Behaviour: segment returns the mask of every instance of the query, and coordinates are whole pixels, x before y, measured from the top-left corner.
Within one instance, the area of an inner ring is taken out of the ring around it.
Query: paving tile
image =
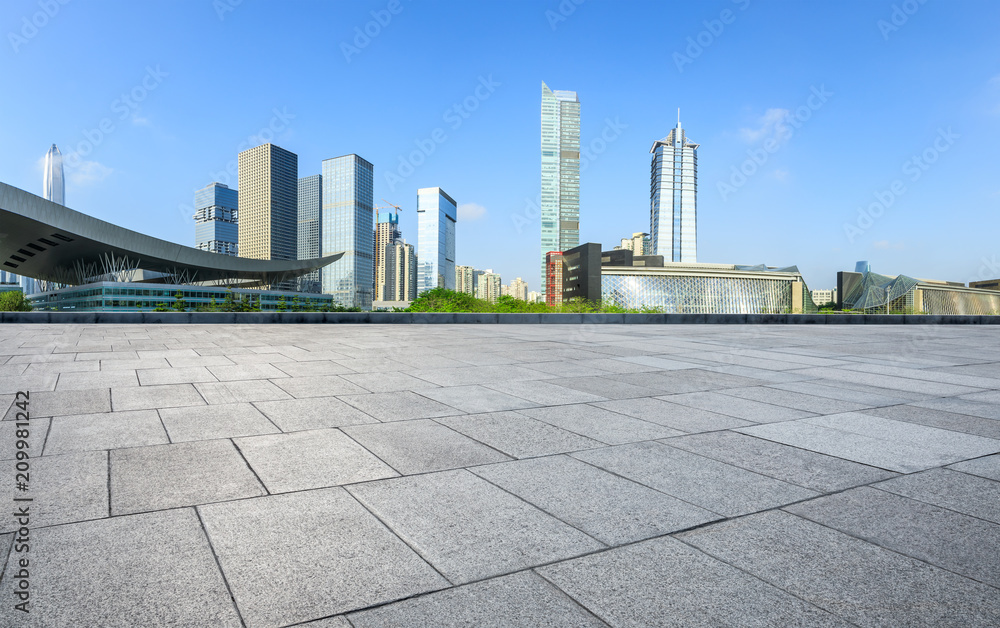
[[[212,405],[232,403],[257,402],[281,400],[289,400],[293,398],[268,380],[239,380],[238,381],[222,382],[196,383],[195,387],[208,404]]]
[[[727,516],[735,516],[758,511],[816,496],[814,491],[656,442],[646,442],[572,453],[574,457],[705,509]]]
[[[553,384],[545,380],[532,380],[526,381],[491,383],[483,384],[488,388],[532,402],[539,405],[552,405],[593,402],[606,400],[606,397]]]
[[[608,444],[618,444],[663,438],[680,435],[682,432],[654,423],[631,417],[587,404],[576,404],[521,410],[523,414],[568,431]]]
[[[670,402],[657,398],[640,398],[602,402],[597,402],[591,405],[661,425],[685,433],[690,433],[719,430],[752,425],[749,421]]]
[[[788,422],[738,428],[739,432],[801,448],[893,471],[908,473],[948,464],[1000,451],[1000,441],[856,413],[843,413]]]
[[[291,361],[278,363],[275,367],[292,377],[299,377],[329,375],[352,374],[353,370],[335,361],[329,360],[312,360],[299,362]]]
[[[382,460],[404,475],[506,461],[509,457],[493,449],[436,422],[426,419],[344,427],[343,431]]]
[[[108,516],[107,453],[94,451],[55,456],[44,456],[30,460],[29,488],[28,492],[15,491],[13,464],[9,466],[11,475],[10,481],[4,483],[0,494],[15,513],[18,506],[29,506],[31,529],[104,517]],[[13,516],[0,517],[0,532],[14,532],[20,525]],[[19,497],[31,497],[32,502],[17,503],[12,500]]]
[[[142,369],[136,371],[141,386],[175,384],[217,381],[214,375],[203,366],[163,368],[157,369]]]
[[[1000,403],[993,401],[985,401],[977,400],[971,395],[964,398],[941,398],[912,402],[919,407],[929,408],[948,412],[973,416],[994,420],[1000,419]]]
[[[456,470],[360,484],[347,488],[355,496],[453,583],[460,583],[511,572],[593,551],[604,545],[466,471]]]
[[[38,374],[25,376],[24,375],[16,376],[11,376],[0,378],[0,394],[16,394],[17,392],[24,391],[31,393],[42,391],[51,391],[55,389],[57,380],[60,376],[56,374]]]
[[[864,413],[874,416],[960,432],[991,438],[1000,439],[1000,421],[974,416],[912,405],[907,404],[866,409]]]
[[[438,385],[412,376],[408,374],[399,372],[382,372],[378,373],[356,373],[341,375],[344,379],[371,392],[392,392],[408,390],[420,390],[432,388],[438,388]]]
[[[287,374],[271,364],[238,364],[231,366],[218,366],[204,367],[219,381],[230,381],[263,379],[288,378]]]
[[[992,455],[951,465],[947,468],[995,480],[1000,482],[1000,455]]]
[[[845,364],[842,368],[849,371],[887,375],[939,383],[955,384],[979,388],[994,389],[1000,387],[1000,378],[935,371],[909,366],[897,365],[865,364]]]
[[[844,401],[863,404],[870,407],[886,406],[902,404],[913,398],[912,395],[899,395],[893,391],[871,387],[865,390],[861,390],[839,386],[832,386],[828,380],[816,380],[774,384],[768,384],[773,388]]]
[[[253,404],[284,432],[288,432],[373,423],[379,422],[374,418],[343,401],[333,397],[323,398],[291,399],[277,401],[261,401]]]
[[[757,423],[768,423],[792,420],[812,416],[813,413],[723,394],[715,392],[698,392],[672,395],[667,398],[668,402],[675,403],[730,416]]]
[[[278,493],[320,488],[398,476],[397,472],[338,430],[332,428],[291,433],[238,438],[234,441],[250,465],[264,483],[270,493]]]
[[[42,362],[27,364],[22,363],[0,366],[0,377],[7,377],[17,375],[40,375],[73,372],[92,372],[101,370],[99,361],[71,361],[69,362]]]
[[[392,393],[376,393],[356,395],[343,395],[338,398],[381,421],[393,421],[437,417],[461,414],[464,412],[433,400],[411,391],[401,391]]]
[[[1000,524],[1000,482],[969,474],[940,468],[903,476],[873,485],[876,488]]]
[[[196,367],[219,366],[233,365],[234,363],[226,357],[222,355],[198,355],[196,356],[184,356],[172,357],[168,359],[164,358],[164,361],[169,363],[169,366],[175,368]]]
[[[546,626],[554,628],[602,627],[607,625],[596,618],[550,583],[530,571],[491,579],[394,603],[383,607],[351,614],[349,619],[354,628],[379,628],[387,626],[435,626],[439,628],[459,628],[463,627],[502,628],[513,626]]]
[[[129,387],[140,386],[135,371],[131,370],[115,371],[75,372],[60,374],[56,390],[61,391],[95,389],[105,389],[119,387]]]
[[[52,419],[44,451],[44,455],[55,455],[74,452],[132,447],[168,443],[168,438],[156,410],[142,410],[72,416],[56,417]]]
[[[241,613],[249,627],[283,626],[389,602],[448,586],[448,582],[340,487],[206,505],[199,508],[208,535]]]
[[[490,365],[488,366],[478,366],[442,369],[423,369],[415,370],[412,374],[421,379],[443,386],[458,386],[504,382],[509,381],[537,380],[553,377],[552,375],[518,365]]]
[[[110,462],[111,510],[114,515],[160,510],[263,495],[265,491],[230,440],[211,440],[205,441],[112,450]]]
[[[724,395],[790,408],[815,414],[830,414],[861,410],[871,407],[865,404],[832,399],[764,386],[727,389],[718,391]]]
[[[172,443],[178,442],[277,433],[279,429],[250,404],[228,404],[226,405],[200,406],[181,408],[166,408],[158,411]]]
[[[608,545],[619,545],[658,536],[718,519],[718,515],[567,456],[550,456],[541,458],[477,467],[471,471]]]
[[[517,412],[502,412],[437,418],[438,422],[515,458],[526,458],[599,447],[605,444],[565,430],[539,420],[533,419]]]
[[[115,388],[111,390],[111,400],[115,411],[153,409],[190,406],[205,405],[205,401],[192,384],[175,384],[167,385]]]
[[[366,393],[367,390],[336,375],[328,375],[324,376],[312,376],[277,379],[273,380],[274,384],[295,398],[326,397],[338,395],[345,395]]]
[[[730,431],[722,431],[671,438],[664,442],[669,445],[793,484],[823,493],[837,491],[894,477],[894,473],[873,467]]]
[[[576,378],[566,378],[552,379],[551,383],[572,389],[602,396],[607,399],[620,399],[644,397],[650,397],[662,394],[661,390],[630,384],[606,377],[580,377]]]
[[[185,509],[113,518],[31,530],[31,555],[44,558],[31,561],[31,625],[39,627],[92,626],[119,628],[134,626],[212,626],[237,628],[242,625],[197,517],[191,509]],[[0,590],[5,613],[14,606],[11,576],[15,573],[14,562],[21,555],[11,553]]]
[[[995,589],[925,563],[784,512],[774,511],[720,523],[680,534],[678,539],[859,626],[989,627],[1000,623],[1000,598]]]
[[[469,385],[465,386],[455,386],[421,390],[421,395],[452,407],[462,412],[471,413],[479,413],[512,410],[535,407],[536,403],[478,385]]]
[[[939,382],[913,379],[908,377],[863,373],[836,368],[822,367],[801,369],[799,373],[823,378],[831,381],[872,386],[889,390],[916,393],[923,395],[935,396],[958,395],[979,392],[980,388]]]
[[[164,358],[146,359],[101,359],[99,363],[101,371],[129,370],[152,369],[162,369],[169,368],[170,364]]]
[[[1000,555],[1000,525],[874,488],[862,487],[787,507],[789,512],[886,548],[993,586],[1000,586],[1000,574],[996,569],[996,557]]]
[[[108,389],[93,389],[91,390],[44,391],[31,391],[28,406],[30,417],[39,418],[77,414],[107,412],[111,412],[111,397]],[[5,420],[15,420],[17,413],[21,411],[19,407],[12,404]]]
[[[667,536],[540,568],[538,572],[596,615],[616,627],[636,627],[657,626],[682,628],[728,626],[732,625],[757,627],[789,625],[792,617],[796,626],[837,627],[848,625],[814,606]]]

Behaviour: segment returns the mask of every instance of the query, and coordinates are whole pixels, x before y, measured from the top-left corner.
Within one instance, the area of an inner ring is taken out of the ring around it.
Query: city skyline
[[[0,159],[3,181],[37,191],[45,148],[56,142],[66,162],[66,188],[75,209],[186,245],[192,241],[193,192],[216,180],[236,188],[235,155],[256,141],[269,140],[298,154],[303,164],[354,151],[374,163],[374,193],[404,205],[400,228],[414,234],[417,220],[409,199],[420,186],[441,185],[462,202],[457,230],[456,262],[524,278],[536,289],[539,257],[538,82],[576,91],[586,106],[581,131],[581,241],[595,241],[610,250],[623,235],[649,229],[649,146],[674,124],[677,106],[705,149],[699,159],[699,262],[797,264],[814,288],[832,288],[835,272],[866,258],[875,267],[964,282],[997,272],[997,254],[989,236],[997,229],[1000,194],[991,172],[1000,116],[1000,89],[986,26],[1000,16],[993,3],[924,4],[901,25],[893,25],[891,1],[777,6],[745,2],[669,8],[636,2],[625,8],[590,0],[564,16],[553,3],[404,5],[390,25],[347,60],[341,50],[385,3],[310,5],[314,19],[302,24],[300,12],[276,13],[247,2],[220,16],[204,3],[78,9],[70,3],[22,47],[5,49],[17,97],[3,101],[8,124],[0,133],[6,149]],[[432,25],[454,26],[487,21],[493,26],[485,33],[458,31],[456,43],[468,53],[454,56],[452,46],[416,44]],[[242,30],[270,24],[278,32],[298,31],[298,47],[283,46],[285,35],[258,51],[237,36]],[[0,10],[11,25],[38,10],[36,3],[14,0]],[[342,83],[385,97],[351,102],[333,97]],[[866,139],[865,151],[849,151],[842,138],[845,128]],[[174,46],[181,33],[204,42],[196,52]],[[667,16],[676,27],[665,37],[652,26]],[[157,32],[136,33],[129,23],[158,23]],[[520,50],[496,55],[516,32]],[[189,97],[211,86],[216,97],[210,102]],[[99,47],[84,46],[84,31],[106,42]],[[400,108],[391,94],[408,93],[411,104]],[[434,74],[418,78],[417,67],[438,67]],[[319,67],[331,81],[307,80]],[[840,50],[847,35],[854,43],[847,57]],[[935,227],[947,207],[946,229]],[[280,65],[290,72],[260,72]],[[114,69],[95,75],[93,66]]]

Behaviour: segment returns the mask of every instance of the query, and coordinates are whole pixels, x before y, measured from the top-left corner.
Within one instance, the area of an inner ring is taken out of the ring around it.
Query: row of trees
[[[200,312],[258,312],[262,311],[260,295],[255,300],[252,294],[245,294],[236,295],[228,288],[224,300],[219,304],[213,296],[208,304],[199,304],[189,309],[181,290],[175,294],[173,304],[159,303],[153,311],[158,312],[176,311],[181,312],[191,311]],[[330,305],[311,299],[302,300],[297,294],[290,301],[283,296],[278,299],[277,306],[277,312],[322,312],[361,311],[360,308],[345,308],[338,305]]]

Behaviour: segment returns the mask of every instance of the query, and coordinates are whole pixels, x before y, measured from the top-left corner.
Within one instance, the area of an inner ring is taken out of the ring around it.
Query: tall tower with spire
[[[45,157],[43,181],[43,197],[46,199],[61,205],[65,205],[65,194],[64,173],[61,153],[55,144],[52,144]]]
[[[652,254],[664,256],[664,261],[683,262],[697,262],[697,154],[699,145],[689,141],[682,127],[679,108],[677,126],[664,138],[655,142],[652,147],[650,227]]]
[[[564,251],[579,246],[580,194],[580,102],[576,91],[552,90],[542,82],[541,122],[541,291],[545,294],[547,273],[546,260],[547,253],[554,251]]]

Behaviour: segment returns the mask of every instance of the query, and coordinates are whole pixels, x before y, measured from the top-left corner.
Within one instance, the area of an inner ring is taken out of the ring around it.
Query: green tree
[[[186,304],[182,293],[179,289],[175,295],[175,299],[173,307],[174,311],[182,312],[186,311]]]
[[[11,312],[20,311],[32,311],[33,308],[31,303],[23,294],[21,290],[0,291],[0,311],[7,311]]]
[[[156,312],[166,312],[170,311],[166,303],[160,303],[157,304],[153,311]]]
[[[302,304],[298,295],[295,295],[292,301],[292,308],[291,308],[293,312],[298,312],[302,311]]]
[[[288,305],[284,296],[281,296],[278,301],[277,308],[277,312],[286,312],[288,309]]]

